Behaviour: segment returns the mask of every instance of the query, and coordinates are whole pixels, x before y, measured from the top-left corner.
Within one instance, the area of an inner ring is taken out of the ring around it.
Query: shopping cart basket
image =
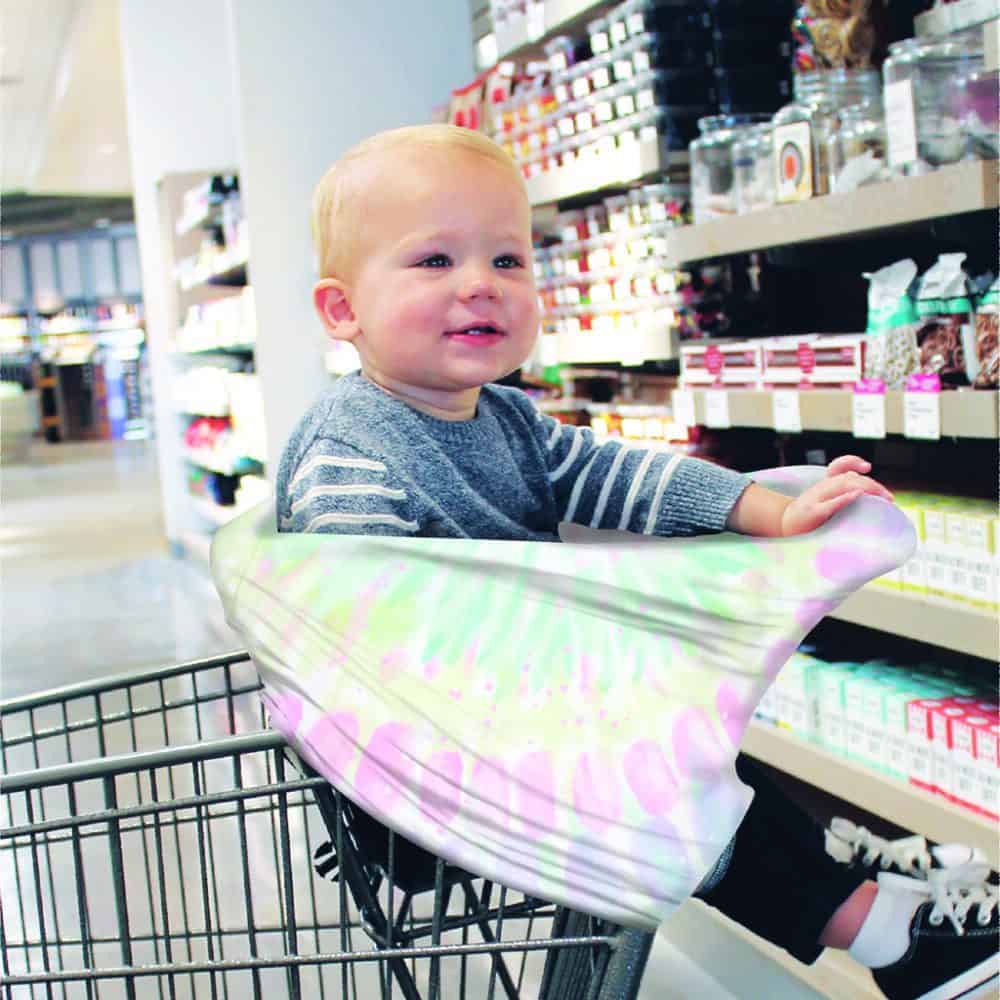
[[[4,996],[15,997],[425,997],[625,998],[636,997],[652,936],[623,929],[498,886],[445,863],[378,826],[290,752],[281,736],[262,728],[257,677],[245,654],[233,654],[0,703],[4,828],[0,835]],[[328,877],[313,870],[316,852]]]

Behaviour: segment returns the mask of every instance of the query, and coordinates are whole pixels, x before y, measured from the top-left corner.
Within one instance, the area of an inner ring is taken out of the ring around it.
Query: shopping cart
[[[637,995],[652,935],[622,928],[518,893],[451,866],[377,824],[296,758],[280,735],[265,729],[255,669],[243,652],[1,702],[4,828],[0,833],[4,996],[9,997],[288,997],[516,998],[623,1000]]]

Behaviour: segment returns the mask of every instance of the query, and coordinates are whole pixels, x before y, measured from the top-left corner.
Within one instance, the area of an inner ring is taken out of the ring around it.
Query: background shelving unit
[[[173,452],[172,477],[163,494],[181,528],[173,541],[188,555],[205,562],[213,532],[262,496],[267,444],[263,441],[263,414],[256,386],[256,337],[245,225],[228,226],[228,242],[223,238],[221,196],[192,212],[190,193],[210,183],[213,177],[236,177],[232,170],[168,175],[160,183],[161,215],[168,251],[164,263],[172,278],[170,347],[172,418],[169,440],[163,442]],[[230,430],[217,449],[192,447],[183,441],[187,429],[201,418],[227,424]],[[191,392],[184,379],[216,372],[213,391]],[[228,501],[237,490],[244,491],[244,477],[253,477],[261,483],[246,500]],[[236,403],[237,390],[243,401],[242,421],[253,433],[241,435]],[[226,307],[218,321],[205,321],[205,311]],[[205,243],[219,243],[218,252],[205,254]],[[195,310],[201,310],[199,322],[193,320]],[[191,492],[196,486],[207,493]]]
[[[825,252],[849,257],[859,245],[906,247],[909,239],[939,238],[938,225],[946,222],[945,250],[968,229],[979,234],[1000,205],[996,162],[964,162],[923,176],[864,187],[850,194],[832,195],[703,224],[676,227],[668,230],[666,265],[676,268],[802,247],[814,264]],[[957,841],[981,847],[994,867],[1000,867],[1000,840],[996,823],[974,812],[826,750],[783,729],[755,720],[746,735],[742,749],[771,767],[864,812],[938,842]],[[908,593],[878,584],[849,597],[830,618],[966,657],[969,671],[982,671],[983,661],[995,663],[1000,649],[1000,623],[996,613],[954,600]],[[692,902],[670,921],[668,937],[685,939],[684,951],[707,966],[716,965],[718,955],[763,952],[826,997],[853,1000],[881,997],[868,972],[842,955],[828,954],[809,968],[702,905]],[[551,170],[527,180],[530,202],[542,217],[560,208],[585,206],[613,189],[664,176],[687,161],[682,153],[665,162],[653,144],[637,143],[633,149]],[[582,31],[586,21],[612,5],[581,0],[549,0],[529,6],[529,15],[497,31],[496,46],[502,58],[536,57],[549,36]],[[940,394],[941,444],[927,443],[919,447],[980,447],[1000,434],[997,393],[967,390]],[[590,331],[574,339],[550,334],[545,363],[571,366],[617,362],[623,374],[644,360],[665,362],[677,357],[677,338],[664,338],[659,353]],[[803,435],[853,434],[853,392],[811,389],[797,393]],[[741,434],[753,429],[776,433],[773,392],[727,388],[729,426]],[[891,391],[885,395],[887,443],[911,447],[904,434],[904,393]],[[687,389],[693,396],[696,424],[706,425],[706,389]],[[740,993],[739,959],[719,978]],[[564,400],[563,410],[586,409],[584,400]],[[962,0],[951,9],[974,6],[980,0]],[[635,401],[663,404],[663,394]],[[571,368],[572,396],[580,396]],[[851,450],[847,436],[842,450]]]

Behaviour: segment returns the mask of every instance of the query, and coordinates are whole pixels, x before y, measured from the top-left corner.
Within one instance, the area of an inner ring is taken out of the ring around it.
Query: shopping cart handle
[[[779,540],[725,534],[687,539],[643,539],[602,533],[587,544],[277,534],[274,508],[263,505],[218,531],[212,551],[213,573],[231,625],[243,637],[260,671],[273,724],[319,773],[378,820],[450,862],[527,893],[625,924],[652,928],[690,894],[733,834],[752,796],[732,768],[747,723],[770,682],[812,627],[854,590],[906,561],[915,546],[914,531],[901,511],[881,499],[863,496],[814,533]],[[758,481],[792,494],[825,473],[806,467],[762,472]]]

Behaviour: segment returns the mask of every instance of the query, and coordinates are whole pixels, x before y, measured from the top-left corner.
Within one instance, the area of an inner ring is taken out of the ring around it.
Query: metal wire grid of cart
[[[392,833],[374,851],[368,818],[295,757],[278,734],[265,730],[256,671],[243,652],[101,681],[1,702],[4,830],[0,831],[3,985],[5,997],[158,998],[328,997],[375,998],[534,998],[623,1000],[637,995],[652,937],[511,891],[426,855]]]

